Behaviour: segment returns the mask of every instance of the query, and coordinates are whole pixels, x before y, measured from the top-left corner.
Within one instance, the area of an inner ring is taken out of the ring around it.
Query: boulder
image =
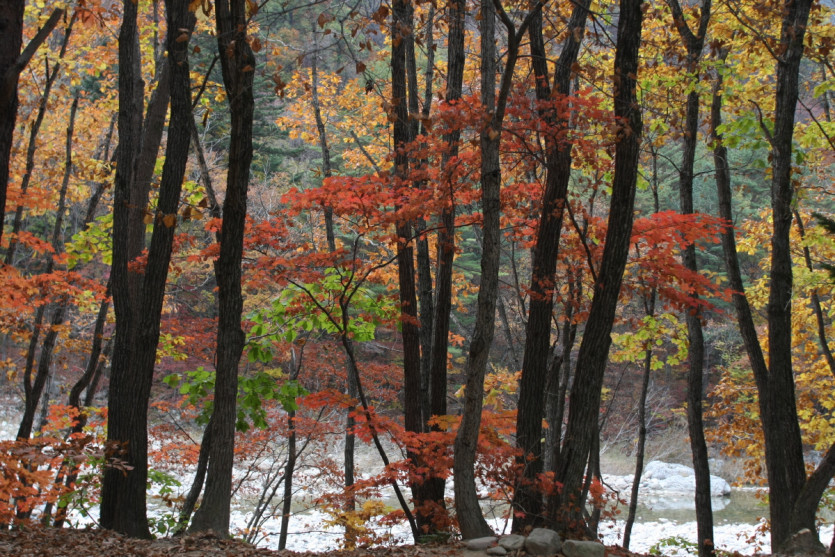
[[[599,542],[591,541],[567,540],[562,545],[562,552],[565,557],[605,557],[605,546]]]
[[[500,546],[495,546],[487,549],[485,552],[487,555],[496,556],[503,556],[507,555],[508,551],[504,547]]]
[[[646,465],[642,475],[640,487],[641,497],[664,496],[671,494],[691,496],[695,491],[695,473],[693,469],[684,465],[667,463],[659,461],[653,461]],[[633,475],[611,476],[604,478],[606,484],[619,491],[626,492],[630,491],[633,480]],[[711,475],[711,497],[724,497],[730,495],[731,488],[727,481],[715,475]]]
[[[695,473],[693,469],[685,465],[668,463],[657,461],[653,461],[646,465],[642,478],[641,487],[663,492],[674,493],[695,493]],[[731,489],[727,481],[717,476],[710,475],[711,487],[711,497],[729,496]]]
[[[561,540],[558,533],[552,530],[541,528],[534,528],[525,540],[525,549],[528,554],[533,555],[549,557],[555,555],[560,552],[562,545]]]
[[[485,550],[491,547],[496,543],[498,538],[493,536],[484,537],[471,539],[462,541],[467,549],[476,551]]]
[[[517,550],[523,548],[525,545],[526,538],[524,536],[516,534],[511,534],[501,538],[498,542],[500,546],[509,551]]]

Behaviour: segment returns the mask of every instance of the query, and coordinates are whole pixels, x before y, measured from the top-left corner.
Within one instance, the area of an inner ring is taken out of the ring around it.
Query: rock
[[[527,553],[531,555],[548,556],[553,556],[560,552],[562,544],[558,533],[552,530],[541,528],[534,528],[525,540],[525,549]]]
[[[667,463],[659,461],[653,461],[646,465],[642,475],[640,488],[642,497],[651,496],[657,496],[663,494],[675,494],[692,495],[695,491],[695,473],[693,469],[684,465]],[[731,488],[727,481],[717,476],[711,475],[711,497],[721,497],[730,495]],[[626,492],[631,489],[633,476],[626,476],[606,477],[604,482],[619,491]]]
[[[502,556],[507,555],[508,551],[504,547],[500,546],[495,546],[487,549],[486,552],[487,555]]]
[[[466,540],[464,540],[464,544],[467,549],[477,551],[481,550],[485,550],[491,547],[496,543],[498,538],[494,536],[489,536],[487,537],[477,538]]]
[[[565,557],[605,557],[605,546],[599,542],[591,541],[567,540],[562,545],[562,552]]]
[[[515,534],[511,534],[503,537],[498,542],[500,546],[509,551],[517,550],[524,547],[526,538],[524,536]]]

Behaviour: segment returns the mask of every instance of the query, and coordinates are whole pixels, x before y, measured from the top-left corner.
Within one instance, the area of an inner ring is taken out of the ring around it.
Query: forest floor
[[[380,547],[381,548],[334,551],[323,553],[280,551],[258,548],[239,540],[221,539],[212,535],[186,536],[174,539],[140,540],[127,538],[114,532],[92,529],[76,530],[72,529],[32,528],[19,530],[0,530],[0,556],[17,557],[217,557],[443,557],[484,557],[487,553],[466,550],[461,544]],[[609,548],[606,554],[610,557],[638,557],[619,548]]]

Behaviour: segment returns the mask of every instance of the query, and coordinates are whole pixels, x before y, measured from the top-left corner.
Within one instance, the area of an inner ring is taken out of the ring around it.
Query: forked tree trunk
[[[610,336],[629,247],[632,224],[642,126],[641,112],[636,97],[636,83],[642,24],[641,0],[621,0],[620,5],[614,69],[614,108],[619,127],[615,152],[615,165],[609,216],[605,244],[590,311],[578,356],[575,377],[570,396],[568,420],[562,454],[562,465],[555,479],[563,484],[556,520],[562,530],[585,532],[582,492],[583,477],[593,443],[593,428],[587,426],[597,421],[600,409],[602,384],[611,340]]]
[[[9,0],[0,3],[0,241],[3,235],[10,164],[11,150],[16,122],[18,106],[18,88],[19,76],[41,44],[46,40],[66,12],[63,8],[54,9],[49,18],[23,50],[21,52],[23,32],[24,0]]]
[[[474,331],[470,344],[466,367],[466,380],[462,420],[455,439],[453,470],[455,503],[461,534],[465,539],[489,535],[492,531],[485,520],[480,508],[475,484],[474,469],[483,403],[483,385],[488,357],[494,334],[500,252],[501,173],[499,150],[505,110],[521,40],[536,13],[542,8],[540,2],[533,6],[518,30],[497,1],[483,0],[481,4],[481,84],[482,108],[489,117],[480,132],[481,167],[482,245],[481,272]],[[496,62],[495,23],[497,12],[507,30],[507,51],[498,96],[495,89]]]
[[[545,393],[543,387],[548,381],[548,362],[550,349],[556,266],[572,163],[573,142],[560,140],[558,134],[569,126],[568,119],[559,116],[557,107],[540,108],[538,115],[553,132],[545,134],[546,176],[535,246],[533,250],[529,309],[521,377],[519,385],[519,398],[516,428],[516,446],[523,451],[518,460],[524,471],[514,492],[514,506],[513,531],[522,532],[526,527],[539,524],[544,520],[542,495],[536,488],[536,478],[543,470],[542,447],[542,422],[545,404]],[[545,103],[566,99],[570,93],[572,68],[578,58],[590,2],[583,0],[575,4],[568,27],[574,31],[567,35],[554,71],[554,83],[552,91],[542,30],[542,15],[539,11],[531,22],[529,30],[531,54],[537,100]]]
[[[135,195],[135,163],[138,144],[142,97],[136,22],[136,4],[125,2],[120,47],[120,154],[114,198],[113,292],[117,318],[116,337],[109,395],[108,434],[109,449],[113,455],[115,444],[121,444],[125,451],[124,458],[132,468],[126,471],[109,468],[105,471],[102,488],[101,525],[132,537],[150,537],[146,512],[147,454],[147,408],[153,375],[165,287],[175,231],[180,194],[189,150],[191,108],[189,66],[187,58],[189,39],[195,20],[184,2],[174,2],[167,4],[168,51],[170,60],[176,61],[170,67],[171,113],[165,159],[160,184],[156,216],[141,288],[138,292],[129,292],[128,262],[131,218],[126,203]],[[130,296],[138,296],[137,303]]]

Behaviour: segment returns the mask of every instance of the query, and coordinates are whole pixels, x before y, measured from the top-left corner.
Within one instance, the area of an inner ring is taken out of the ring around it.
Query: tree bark
[[[546,180],[535,245],[533,249],[529,309],[520,385],[516,430],[516,446],[523,452],[518,461],[523,468],[523,475],[515,489],[513,503],[513,531],[522,532],[529,526],[538,525],[544,521],[542,498],[536,487],[537,476],[543,471],[542,452],[542,421],[545,403],[545,393],[542,386],[547,383],[556,267],[564,213],[571,171],[573,142],[561,141],[558,134],[569,126],[568,119],[560,117],[556,107],[544,105],[538,109],[539,116],[549,130],[545,135]],[[542,31],[542,12],[533,17],[529,30],[531,55],[537,100],[544,104],[566,99],[570,93],[572,68],[578,58],[590,2],[582,0],[574,5],[568,28],[573,31],[568,33],[554,71],[554,84],[552,92]]]
[[[24,411],[16,438],[27,439],[31,436],[35,413],[50,371],[52,354],[58,337],[58,327],[63,323],[69,303],[68,299],[62,299],[54,307],[50,324],[41,347],[37,370],[33,382],[31,378],[34,362],[34,345],[37,341],[44,314],[45,305],[40,306],[36,314],[32,341],[27,352],[26,367],[24,373]],[[51,242],[54,254],[58,255],[63,252],[63,245],[60,241],[66,208],[66,197],[73,166],[72,157],[72,148],[75,120],[79,100],[76,96],[71,107],[70,118],[67,129],[65,166]],[[47,254],[45,273],[50,273],[54,270],[55,261],[52,254]]]
[[[562,454],[562,466],[555,479],[563,484],[556,520],[562,530],[585,531],[581,493],[584,473],[593,442],[593,429],[587,425],[596,422],[599,416],[602,384],[611,341],[610,336],[630,242],[642,123],[641,113],[636,96],[636,79],[638,68],[638,54],[641,40],[642,14],[640,0],[621,0],[614,68],[614,105],[619,127],[615,155],[615,165],[609,216],[605,244],[588,320],[578,354],[576,373],[570,396],[568,420]]]
[[[703,390],[704,356],[705,350],[701,311],[697,306],[689,309],[685,316],[689,339],[688,360],[687,419],[695,478],[695,501],[697,524],[697,543],[700,557],[712,557],[714,553],[713,519],[710,495],[710,475],[707,447],[704,432],[702,404]],[[686,102],[682,160],[679,170],[680,213],[690,214],[694,213],[693,196],[694,165],[699,126],[699,92],[692,86]],[[699,79],[699,66],[711,11],[711,0],[702,0],[698,31],[694,34],[686,22],[678,0],[668,0],[675,24],[687,51],[686,59],[688,76],[695,86]],[[695,245],[691,244],[682,250],[682,260],[686,268],[694,273],[698,271]]]
[[[769,480],[772,547],[777,551],[799,527],[815,531],[814,521],[804,524],[793,524],[792,510],[806,479],[800,430],[797,418],[792,362],[791,313],[792,271],[790,233],[792,218],[792,141],[798,93],[798,76],[811,0],[798,0],[784,5],[781,35],[781,55],[777,58],[776,103],[774,118],[774,133],[771,140],[772,170],[771,194],[773,227],[771,245],[770,289],[767,309],[769,353],[769,371],[766,392],[760,392],[760,398],[766,398],[771,411],[771,421],[764,423],[766,430],[766,442],[774,447],[766,453]]]
[[[121,449],[115,444],[127,443],[125,457],[134,468],[126,473],[113,469],[105,469],[102,482],[102,498],[100,508],[100,523],[103,528],[116,530],[135,537],[150,537],[147,521],[145,493],[147,474],[146,462],[147,454],[146,415],[148,410],[140,402],[132,405],[135,396],[141,397],[141,392],[132,393],[134,386],[131,365],[135,358],[133,340],[136,336],[138,314],[134,315],[128,287],[128,255],[129,204],[137,156],[140,144],[144,84],[141,75],[137,28],[137,4],[129,0],[123,1],[123,17],[119,37],[119,114],[118,121],[119,139],[117,165],[114,187],[113,248],[111,274],[116,322],[110,386],[108,393],[108,439],[111,455],[119,454]]]
[[[75,15],[73,15],[64,33],[58,56],[58,61],[53,65],[52,70],[46,72],[46,78],[38,104],[38,109],[35,119],[30,127],[24,174],[21,180],[19,193],[20,199],[25,199],[35,166],[35,156],[37,148],[37,139],[45,116],[47,112],[47,104],[51,95],[52,88],[59,74],[72,32],[75,19]],[[22,228],[24,207],[20,203],[15,210],[9,243],[5,259],[6,265],[13,265],[17,244],[17,236]]]
[[[420,334],[418,322],[412,228],[409,222],[401,218],[396,224],[398,277],[401,312],[401,334],[403,346],[404,388],[404,424],[406,431],[417,433],[422,432]],[[392,6],[392,51],[391,55],[393,124],[394,167],[392,171],[393,187],[397,190],[405,189],[410,179],[408,145],[414,135],[410,130],[407,90],[407,44],[413,40],[412,33],[413,16],[411,6],[406,0],[396,0]],[[409,483],[417,506],[421,505],[424,498],[423,478],[412,477]],[[417,517],[419,531],[425,531],[429,526],[425,517],[420,513]],[[416,468],[420,459],[419,454],[409,450],[408,457]]]
[[[501,170],[499,156],[500,140],[506,105],[521,40],[534,16],[541,8],[541,2],[535,5],[517,30],[497,0],[495,6],[492,0],[482,0],[481,5],[481,86],[482,106],[488,119],[480,134],[481,166],[482,238],[481,281],[478,293],[474,332],[470,344],[466,367],[466,380],[462,420],[455,438],[453,471],[455,503],[461,534],[464,539],[486,536],[492,532],[482,515],[475,486],[474,469],[483,403],[483,384],[490,347],[494,336],[501,234],[500,227],[500,212]],[[507,30],[508,46],[498,96],[495,89],[496,62],[495,23],[497,12]]]
[[[53,11],[47,21],[22,52],[23,22],[25,0],[8,0],[0,4],[0,240],[2,240],[5,218],[7,191],[9,177],[11,150],[18,111],[18,88],[19,76],[30,60],[39,46],[46,40],[65,13],[64,8],[58,8]]]
[[[126,176],[117,174],[114,208],[114,260],[113,269],[114,307],[118,299],[116,342],[109,397],[108,443],[123,443],[128,463],[134,468],[127,472],[111,469],[106,470],[102,488],[101,525],[132,537],[150,537],[147,520],[145,495],[147,476],[147,407],[153,375],[166,282],[176,226],[177,211],[189,150],[191,108],[188,51],[189,37],[195,21],[185,2],[172,2],[167,5],[167,45],[170,61],[171,116],[154,226],[140,293],[141,305],[131,306],[127,289],[128,278],[129,222],[128,208],[124,206],[136,189],[134,163],[139,125],[134,115],[121,113],[142,99],[133,95],[141,90],[137,65],[139,60],[135,26],[136,18],[135,6],[124,5],[125,20],[120,45],[120,93],[126,93],[124,106],[120,97],[120,143],[122,156],[128,162]],[[127,327],[119,322],[120,315],[127,318]],[[121,146],[123,129],[128,143]],[[124,54],[121,44],[124,39]]]
[[[216,358],[217,362],[212,437],[206,485],[202,504],[195,514],[190,532],[211,530],[224,537],[229,535],[230,505],[235,436],[238,366],[246,338],[241,327],[242,300],[241,287],[241,268],[248,182],[253,152],[252,131],[254,110],[253,83],[255,59],[247,40],[246,2],[242,0],[220,0],[215,3],[216,11],[218,44],[224,85],[230,106],[231,130],[226,193],[223,208],[219,258],[215,267],[218,285],[219,314]]]

